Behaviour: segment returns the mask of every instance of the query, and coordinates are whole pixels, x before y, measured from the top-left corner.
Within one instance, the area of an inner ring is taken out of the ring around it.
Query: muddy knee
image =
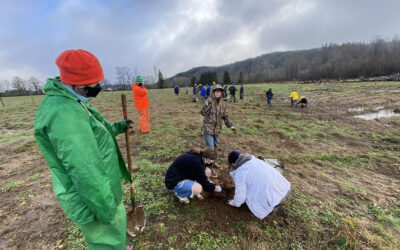
[[[192,191],[193,195],[196,195],[201,193],[202,191],[202,186],[198,183],[196,181],[192,188]]]

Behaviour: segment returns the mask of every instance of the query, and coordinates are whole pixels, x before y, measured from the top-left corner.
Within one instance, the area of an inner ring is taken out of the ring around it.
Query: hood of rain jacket
[[[66,214],[76,224],[86,224],[97,218],[103,223],[108,223],[115,217],[117,206],[121,203],[123,194],[120,180],[121,176],[130,181],[130,175],[127,170],[116,140],[115,136],[125,131],[127,122],[121,121],[111,124],[94,108],[80,101],[62,85],[59,78],[48,79],[44,89],[46,96],[40,105],[35,118],[34,131],[35,138],[43,155],[47,162],[50,169],[54,192],[59,203]]]

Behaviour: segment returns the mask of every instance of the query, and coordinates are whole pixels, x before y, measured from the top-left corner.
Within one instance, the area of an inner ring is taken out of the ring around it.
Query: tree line
[[[355,42],[339,44],[333,43],[323,45],[319,48],[303,50],[269,53],[260,56],[217,67],[197,67],[178,74],[171,78],[165,79],[160,69],[154,64],[152,75],[143,75],[146,88],[164,88],[176,85],[183,86],[196,83],[200,83],[204,85],[214,82],[228,84],[233,82],[238,83],[250,83],[284,81],[305,81],[338,80],[359,78],[363,80],[373,77],[397,74],[400,70],[400,41],[397,37],[389,41],[377,38],[369,43]],[[33,76],[26,80],[16,76],[11,81],[5,80],[0,82],[0,94],[4,96],[16,95],[43,94],[43,83]],[[115,70],[116,81],[113,85],[106,79],[100,82],[104,90],[129,90],[136,77],[139,73],[137,67],[117,66]]]
[[[0,93],[4,96],[8,96],[29,95],[34,95],[43,94],[43,83],[40,82],[40,80],[34,77],[30,77],[30,78],[26,80],[20,77],[17,76],[13,78],[11,82],[7,80],[5,80],[1,81],[0,86]]]
[[[304,50],[270,53],[230,64],[217,67],[197,67],[185,72],[180,73],[168,80],[170,81],[181,82],[188,81],[193,75],[200,79],[204,72],[212,72],[215,80],[215,74],[219,82],[224,82],[224,72],[229,72],[233,82],[239,82],[240,75],[243,82],[248,82],[255,83],[260,82],[283,81],[301,81],[340,80],[354,78],[366,79],[373,77],[393,74],[400,72],[400,41],[397,37],[389,41],[378,38],[368,43],[358,42],[354,42],[339,44],[333,43],[329,44],[325,44],[319,48]]]
[[[45,83],[34,77],[30,77],[30,78],[26,80],[16,75],[11,82],[7,80],[0,81],[0,96],[12,96],[31,95],[35,95],[44,94],[43,88]],[[116,82],[113,85],[107,78],[103,79],[100,83],[104,91],[131,90],[131,84],[135,82],[136,75],[139,75],[137,68],[130,68],[126,66],[117,66],[115,69]],[[162,88],[166,87],[164,83],[164,78],[161,70],[154,66],[155,75],[143,75],[144,80],[144,84],[146,88]]]

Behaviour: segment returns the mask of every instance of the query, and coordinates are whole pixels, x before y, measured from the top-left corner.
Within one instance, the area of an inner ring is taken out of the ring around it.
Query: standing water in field
[[[362,107],[356,107],[352,108],[349,108],[348,111],[351,112],[359,112],[364,110],[364,108]]]
[[[358,118],[366,120],[372,120],[376,119],[389,117],[396,116],[400,116],[400,114],[399,113],[395,113],[394,110],[390,109],[391,110],[385,109],[381,110],[378,111],[378,112],[361,115],[357,115],[353,117]]]
[[[381,110],[385,108],[383,105],[380,105],[373,107],[373,110]]]

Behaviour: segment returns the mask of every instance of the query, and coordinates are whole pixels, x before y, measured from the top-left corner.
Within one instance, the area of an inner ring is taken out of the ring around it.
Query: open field
[[[285,175],[292,184],[292,192],[284,206],[288,211],[288,217],[284,219],[278,215],[272,214],[262,221],[253,216],[245,205],[238,209],[227,206],[225,201],[220,199],[193,200],[187,205],[180,204],[164,187],[164,173],[175,157],[193,147],[205,145],[200,129],[203,119],[199,113],[202,103],[191,103],[191,95],[174,96],[172,89],[149,90],[151,125],[151,134],[140,134],[135,128],[131,135],[135,175],[136,199],[145,205],[148,223],[144,233],[132,241],[135,248],[171,248],[211,249],[215,248],[262,249],[268,248],[317,249],[334,248],[355,249],[382,248],[391,249],[400,248],[400,116],[367,121],[352,116],[374,112],[379,105],[393,110],[400,106],[400,84],[395,82],[318,85],[261,84],[245,86],[245,99],[229,106],[230,118],[238,129],[237,135],[225,127],[220,137],[219,164],[225,164],[227,155],[232,149],[278,159],[285,165]],[[33,138],[33,120],[42,96],[3,98],[6,107],[0,107],[0,184],[1,188],[0,211],[0,248],[15,249],[49,249],[53,248],[84,249],[83,241],[78,229],[66,218],[54,197],[48,168]],[[111,122],[122,119],[120,96],[121,92],[105,92],[91,102]],[[308,109],[291,109],[288,98],[291,88],[295,88],[310,101]],[[268,108],[263,98],[268,87],[275,93],[272,110]],[[129,102],[129,117],[137,123],[138,115],[134,108],[130,92],[126,92]],[[125,150],[124,136],[120,135],[117,139],[124,154]],[[124,183],[125,201],[129,201],[129,186]]]

